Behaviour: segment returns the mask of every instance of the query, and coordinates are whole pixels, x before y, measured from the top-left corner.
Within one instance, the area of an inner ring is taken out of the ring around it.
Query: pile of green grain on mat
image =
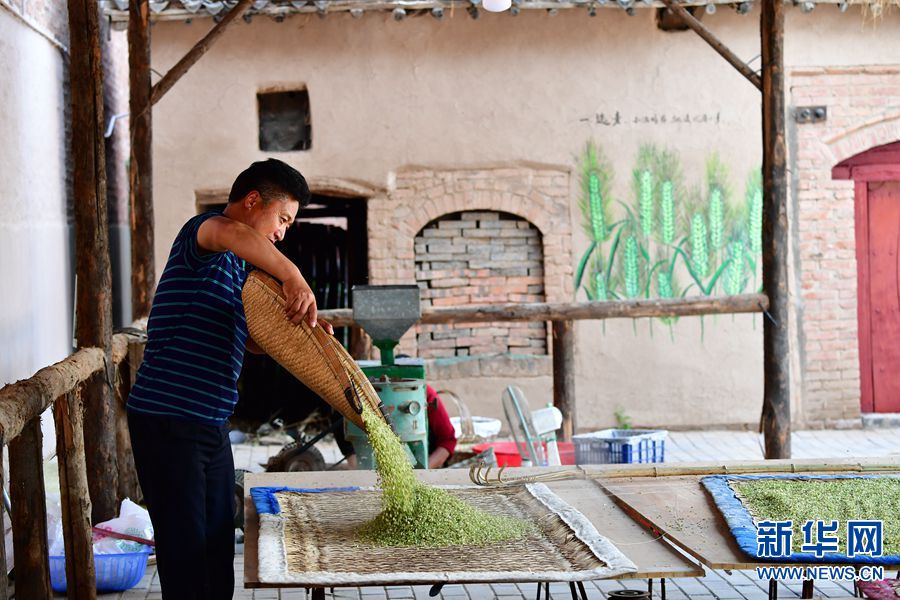
[[[428,486],[417,481],[400,441],[387,424],[364,403],[362,416],[374,451],[380,486],[382,490],[382,511],[375,519],[364,525],[360,533],[363,538],[374,544],[392,546],[440,547],[454,545],[477,545],[501,542],[522,538],[533,527],[529,522],[511,517],[489,515],[452,496],[442,489]]]
[[[824,480],[763,479],[732,483],[733,488],[755,520],[793,521],[793,552],[800,552],[804,540],[801,528],[808,520],[839,521],[838,537],[841,553],[846,552],[846,525],[848,520],[883,520],[883,553],[887,556],[900,555],[900,478],[880,477],[876,478],[847,478]]]

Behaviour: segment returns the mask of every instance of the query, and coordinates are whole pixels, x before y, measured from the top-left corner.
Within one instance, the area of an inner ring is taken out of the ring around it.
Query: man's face
[[[273,199],[267,203],[263,202],[261,197],[257,193],[255,200],[251,203],[248,224],[268,239],[273,243],[280,241],[284,238],[287,229],[294,221],[299,210],[299,202],[290,198]]]

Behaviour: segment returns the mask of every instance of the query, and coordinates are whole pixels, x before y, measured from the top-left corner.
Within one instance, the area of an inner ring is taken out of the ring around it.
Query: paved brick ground
[[[874,457],[900,454],[900,429],[888,429],[800,431],[793,434],[792,445],[794,458]],[[741,460],[762,459],[761,436],[750,432],[718,431],[671,432],[666,444],[666,462]],[[767,598],[766,582],[759,581],[752,572],[708,571],[705,577],[671,579],[667,581],[667,598],[674,600],[748,599],[754,600]],[[524,599],[536,597],[536,585],[446,585],[439,596],[445,600]],[[327,597],[360,600],[428,598],[429,586],[398,586],[337,589]],[[234,562],[237,585],[235,599],[306,599],[306,593],[303,589],[267,590],[241,590],[243,567],[242,545]],[[261,471],[260,463],[279,450],[279,446],[240,444],[234,450],[236,466],[253,471]],[[103,597],[125,600],[149,600],[162,598],[155,567],[149,567],[139,586],[127,592]],[[646,588],[646,581],[592,581],[586,586],[590,599],[602,600],[610,590]],[[852,596],[852,588],[847,582],[816,581],[816,595],[822,598],[846,598]],[[780,587],[779,598],[796,598],[800,596],[801,581],[784,581]],[[551,591],[552,598],[569,598],[568,585],[552,584]],[[334,460],[336,449],[326,444],[319,444],[327,460]],[[659,581],[654,583],[654,599],[659,597]]]

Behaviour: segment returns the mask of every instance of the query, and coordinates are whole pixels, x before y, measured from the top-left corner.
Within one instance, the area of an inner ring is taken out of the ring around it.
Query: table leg
[[[325,589],[322,587],[311,587],[312,596],[312,600],[325,600]]]
[[[814,580],[804,580],[802,588],[801,598],[806,599],[812,599],[814,594]]]
[[[577,584],[581,599],[582,600],[589,600],[588,596],[585,589],[583,582],[579,581]]]
[[[770,579],[769,583],[768,600],[777,600],[778,594],[778,582],[774,579]]]
[[[662,600],[666,600],[666,580],[665,578],[661,578],[661,598]]]
[[[652,598],[653,592],[653,579],[651,578],[649,579],[648,580],[648,594],[650,598]]]

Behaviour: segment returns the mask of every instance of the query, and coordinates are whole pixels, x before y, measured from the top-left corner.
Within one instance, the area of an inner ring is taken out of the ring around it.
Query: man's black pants
[[[128,411],[128,419],[135,463],[139,480],[154,528],[158,570],[164,599],[216,600],[232,598],[234,587],[234,466],[227,426],[211,426],[170,417],[150,415]]]

